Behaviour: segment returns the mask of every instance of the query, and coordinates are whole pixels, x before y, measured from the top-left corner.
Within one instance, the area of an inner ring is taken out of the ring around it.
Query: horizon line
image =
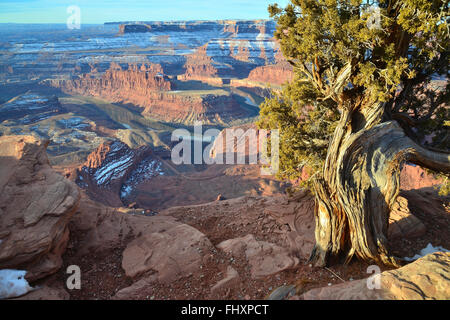
[[[193,22],[197,21],[201,22],[205,22],[212,21],[210,22],[227,21],[274,21],[276,20],[266,18],[244,19],[238,19],[228,18],[226,19],[200,19],[178,20],[138,20],[116,21],[109,21],[93,23],[93,22],[86,23],[82,23],[82,25],[94,25],[115,24],[140,23],[173,22]],[[0,22],[0,25],[11,24],[19,24],[42,25],[47,25],[51,24],[58,25],[65,25],[67,22]]]

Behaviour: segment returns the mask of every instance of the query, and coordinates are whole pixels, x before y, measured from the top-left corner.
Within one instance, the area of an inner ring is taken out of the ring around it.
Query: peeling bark
[[[364,108],[344,109],[330,145],[322,176],[315,181],[316,201],[316,244],[310,259],[316,266],[325,266],[335,259],[345,258],[346,263],[355,255],[364,260],[394,266],[400,266],[402,262],[389,254],[387,235],[390,211],[398,196],[401,166],[407,161],[441,172],[450,172],[450,154],[434,152],[420,146],[408,137],[396,121],[381,122],[384,108],[382,104],[373,104]]]

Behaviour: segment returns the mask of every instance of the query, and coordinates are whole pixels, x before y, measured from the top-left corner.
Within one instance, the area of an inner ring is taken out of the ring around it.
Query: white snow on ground
[[[429,254],[431,254],[437,252],[450,252],[450,250],[448,250],[442,247],[433,247],[433,246],[430,242],[427,247],[421,250],[420,253],[411,258],[407,257],[404,259],[407,261],[414,261],[423,257]]]
[[[246,104],[257,107],[257,106],[249,97],[245,97],[246,101]]]
[[[111,144],[109,153],[111,154],[121,150],[124,146],[122,143],[118,142],[115,142]]]
[[[111,180],[115,178],[120,178],[124,173],[125,169],[132,165],[132,155],[120,159],[116,162],[111,163],[106,165],[95,173],[94,177],[96,180],[98,185],[104,184],[107,180]]]
[[[25,294],[34,289],[28,284],[29,283],[25,279],[26,271],[6,269],[0,271],[0,299],[4,299],[17,297]]]
[[[137,185],[142,182],[150,180],[153,177],[160,175],[160,176],[165,174],[162,168],[162,163],[156,160],[150,158],[146,158],[140,163],[137,168],[132,171],[130,175],[122,186],[121,191],[121,199],[123,200],[128,198],[134,190]]]
[[[121,199],[126,199],[131,193],[133,191],[133,187],[129,185],[124,185],[121,189]]]

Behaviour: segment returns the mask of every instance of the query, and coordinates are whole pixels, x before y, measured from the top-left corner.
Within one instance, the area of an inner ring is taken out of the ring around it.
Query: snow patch
[[[121,199],[125,199],[130,195],[133,190],[133,187],[129,185],[124,185],[121,190]]]
[[[147,158],[142,161],[131,173],[123,185],[122,185],[120,194],[122,200],[126,200],[131,194],[139,183],[150,180],[153,177],[157,176],[161,176],[165,174],[162,168],[162,163],[158,161],[151,158]]]
[[[433,247],[433,246],[430,242],[427,247],[421,250],[419,254],[417,254],[413,257],[412,258],[408,257],[405,258],[406,261],[414,261],[419,259],[429,254],[432,254],[438,252],[450,252],[450,250],[448,250],[442,247]]]
[[[28,283],[25,279],[26,271],[18,270],[5,269],[0,271],[0,299],[5,299],[17,297],[21,296],[33,290],[33,289]]]
[[[256,103],[253,102],[249,97],[245,97],[245,103],[251,106],[257,107]]]
[[[120,178],[124,175],[127,168],[133,164],[132,159],[132,155],[130,155],[120,159],[116,162],[113,162],[106,165],[95,173],[94,177],[96,180],[98,185],[103,185],[107,181],[116,179]]]

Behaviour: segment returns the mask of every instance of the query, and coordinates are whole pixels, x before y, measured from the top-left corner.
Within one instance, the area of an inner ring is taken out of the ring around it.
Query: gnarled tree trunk
[[[400,167],[406,161],[442,172],[450,172],[450,154],[432,152],[420,146],[408,137],[396,121],[385,121],[384,106],[381,102],[369,105],[362,104],[342,109],[341,118],[330,143],[322,176],[315,181],[316,197],[316,244],[310,259],[316,266],[326,266],[331,259],[346,258],[347,263],[355,254],[364,260],[396,266],[401,264],[400,260],[389,255],[387,244],[387,235],[390,212],[399,192]]]

